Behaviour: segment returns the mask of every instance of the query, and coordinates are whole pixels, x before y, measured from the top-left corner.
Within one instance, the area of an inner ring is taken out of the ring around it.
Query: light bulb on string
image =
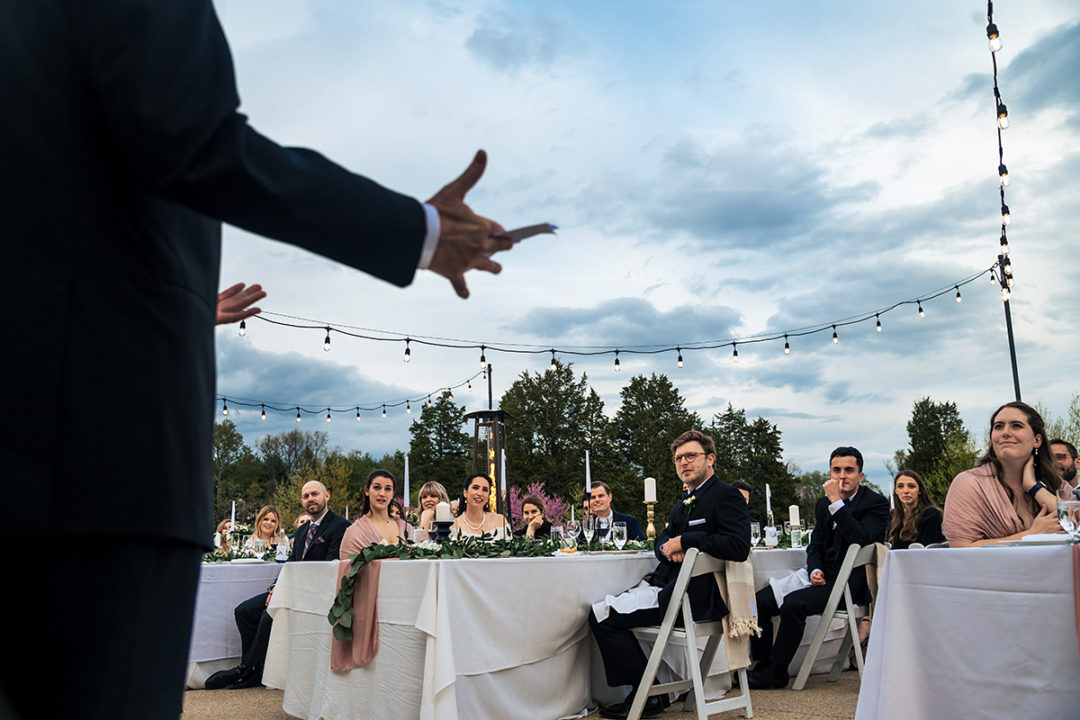
[[[229,412],[227,404],[227,400],[223,398],[223,407],[222,412],[223,416],[228,416]]]
[[[1002,298],[1004,302],[1008,302],[1011,296],[1011,292],[1010,288],[1004,287],[1001,291]]]
[[[265,422],[267,415],[266,417],[265,404],[261,405],[262,410],[261,411],[261,420]]]
[[[481,348],[480,365],[482,370],[487,368],[487,362],[484,350],[485,351],[486,347],[482,344]]]
[[[330,329],[328,326],[326,329],[326,336],[324,340],[323,349],[328,352],[331,348]]]
[[[555,372],[557,370],[557,366],[555,350],[553,348],[551,351],[551,361],[549,369],[551,372]]]
[[[327,423],[331,423],[332,421],[331,413],[329,408],[327,408],[326,421]]]
[[[881,333],[883,329],[882,326],[880,319],[880,315],[879,314],[875,314],[876,320],[876,332]]]
[[[999,52],[1003,46],[997,26],[993,23],[988,23],[986,30],[988,39],[989,49],[994,53]]]
[[[834,344],[838,344],[839,340],[837,331],[835,325],[832,325],[833,332],[832,336],[832,340]]]
[[[356,414],[355,417],[356,422],[360,422],[361,420],[360,410],[358,406],[355,409]]]
[[[467,390],[472,393],[473,389],[471,384],[471,380],[470,379],[467,383]]]
[[[1011,223],[1011,218],[1009,209],[1007,205],[1003,204],[1001,206],[1001,221],[1004,226],[1009,226]]]
[[[925,317],[925,312],[921,304],[921,300],[917,302],[917,311],[920,317]]]
[[[429,408],[433,407],[433,403],[432,402],[430,394],[427,399],[427,407]]]
[[[786,333],[784,336],[785,339],[784,350],[785,355],[790,355],[790,345],[788,340],[788,336]]]
[[[620,372],[621,370],[619,355],[619,350],[616,350],[615,353],[614,368],[615,372]]]
[[[1010,275],[1006,280],[1006,284],[1008,288],[1012,288],[1014,285],[1014,278]]]
[[[1010,259],[1006,257],[1003,261],[1002,267],[1004,274],[1008,277],[1012,277],[1012,270],[1011,263]]]
[[[411,414],[411,405],[409,401],[407,399],[406,410],[407,414]]]
[[[242,337],[246,335],[246,320],[241,319],[239,326],[238,334]]]
[[[1009,255],[1009,247],[1008,243],[1007,238],[1004,232],[1003,232],[1000,238],[1000,253],[1003,255]]]
[[[1002,187],[1008,187],[1010,183],[1010,179],[1006,165],[1004,163],[1000,164],[998,169],[1000,181]]]
[[[410,340],[407,337],[406,342],[406,346],[403,357],[403,362],[407,363],[410,362],[411,358]]]
[[[382,409],[382,418],[384,419],[387,417],[386,408],[385,404],[383,404]]]
[[[733,343],[733,351],[732,358],[733,362],[738,363],[739,361],[739,356],[737,348],[737,344]]]
[[[683,358],[680,347],[677,347],[678,356],[677,357],[677,367],[682,369],[684,365]]]
[[[1007,129],[1010,125],[1007,108],[1005,104],[1001,102],[998,102],[997,107],[997,118],[998,127],[1003,130]]]
[[[992,268],[989,272],[989,281],[991,285],[997,285],[998,283],[997,276]]]
[[[299,407],[297,407],[297,412],[295,420],[296,423],[301,423],[302,421],[301,415]]]
[[[961,293],[958,286],[955,286],[956,292],[955,298],[957,303],[961,303],[962,302],[962,298]]]
[[[454,399],[454,395],[453,394],[452,389],[448,388],[447,387],[448,399],[452,400]]]

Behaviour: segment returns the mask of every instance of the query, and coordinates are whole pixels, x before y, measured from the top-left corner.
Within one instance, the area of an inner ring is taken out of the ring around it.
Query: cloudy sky
[[[261,282],[270,294],[263,310],[382,334],[569,349],[718,344],[838,322],[949,289],[924,305],[925,319],[908,304],[882,315],[882,334],[869,321],[812,335],[792,337],[789,357],[780,341],[740,345],[736,364],[730,348],[684,351],[685,367],[677,369],[674,353],[620,356],[622,371],[614,372],[612,355],[572,359],[615,413],[620,388],[635,374],[666,373],[706,420],[730,403],[780,424],[787,458],[805,469],[824,469],[828,452],[839,443],[861,447],[870,479],[885,479],[884,460],[904,445],[912,403],[924,396],[956,403],[981,442],[991,410],[1013,395],[1002,301],[986,276],[962,288],[962,304],[951,285],[989,268],[997,256],[999,229],[996,131],[985,3],[907,3],[535,2],[298,2],[294,0],[218,0],[219,13],[232,45],[243,108],[257,129],[284,144],[308,146],[388,186],[424,200],[462,171],[478,147],[489,152],[488,171],[468,197],[473,209],[511,228],[545,221],[559,225],[558,236],[534,236],[503,256],[501,276],[470,274],[471,299],[459,301],[445,279],[423,271],[405,291],[294,248],[225,228],[222,283]],[[1008,2],[994,4],[1005,48],[998,54],[999,84],[1013,124],[1004,134],[1015,288],[1011,301],[1023,397],[1062,415],[1078,385],[1077,218],[1080,200],[1080,15],[1074,2]],[[365,341],[335,335],[331,352],[323,352],[323,332],[285,328],[254,320],[242,339],[234,327],[218,329],[218,392],[224,396],[291,405],[348,407],[418,399],[478,372],[479,352],[412,345],[412,362],[402,363],[403,343]],[[333,445],[380,454],[407,446],[413,412],[365,413],[361,421],[306,416],[302,428],[328,431]],[[544,370],[551,357],[490,352],[495,399],[524,371]],[[230,413],[248,441],[298,426],[288,414],[260,423],[258,409]],[[486,408],[486,394],[475,392],[455,392],[470,410]]]

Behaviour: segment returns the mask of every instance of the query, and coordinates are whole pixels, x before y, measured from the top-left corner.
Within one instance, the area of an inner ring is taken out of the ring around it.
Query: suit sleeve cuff
[[[418,269],[428,269],[437,247],[440,231],[440,222],[438,212],[436,208],[428,203],[422,204],[424,210],[426,223],[426,232],[418,265]]]

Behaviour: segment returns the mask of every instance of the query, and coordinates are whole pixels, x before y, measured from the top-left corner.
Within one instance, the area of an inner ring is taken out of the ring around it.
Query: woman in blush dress
[[[378,543],[397,544],[404,541],[408,531],[406,523],[400,518],[392,518],[389,511],[390,505],[394,498],[395,479],[392,474],[385,470],[377,469],[369,474],[361,502],[361,512],[345,533],[340,546],[340,559],[345,560],[365,547]]]
[[[468,478],[463,489],[463,495],[458,507],[458,515],[451,527],[451,539],[486,536],[490,540],[510,539],[511,533],[507,521],[501,514],[489,512],[488,507],[491,488],[491,480],[486,474],[476,473]]]
[[[1053,459],[1045,432],[1045,424],[1038,412],[1023,402],[1016,401],[1000,406],[991,417],[990,447],[977,466],[956,476],[947,494],[943,522],[943,531],[951,547],[969,547],[1020,539],[1031,534],[1056,534],[1064,532],[1056,516],[1057,493],[1062,483],[1059,469]]]

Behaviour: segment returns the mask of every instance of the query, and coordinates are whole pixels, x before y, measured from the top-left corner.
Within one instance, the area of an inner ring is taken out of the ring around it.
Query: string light
[[[467,387],[467,389],[470,393],[473,392],[473,387],[472,389],[471,381],[469,381]]]
[[[1009,255],[1009,247],[1006,235],[1003,230],[1000,240],[1000,253],[1003,255]]]
[[[1008,187],[1010,183],[1010,180],[1007,168],[1005,164],[1001,163],[999,166],[998,170],[1000,181],[1002,187]]]
[[[1004,302],[1008,302],[1011,297],[1011,291],[1009,287],[1003,287],[1001,291],[1002,298]]]
[[[961,293],[958,286],[954,289],[956,289],[956,293],[955,298],[957,303],[961,303],[962,301]]]
[[[427,407],[432,409],[433,405],[430,394],[428,395],[427,402]]]
[[[991,269],[989,273],[989,280],[991,285],[998,285],[998,279],[993,269]]]
[[[302,420],[299,407],[296,408],[297,411],[295,421],[298,424],[302,422]]]
[[[921,301],[917,301],[917,311],[920,317],[925,317],[925,312],[921,304]]]
[[[989,47],[992,53],[998,53],[1003,47],[997,26],[992,22],[988,24],[986,31],[987,33]]]
[[[839,340],[838,335],[835,324],[833,325],[832,326],[833,332],[832,336],[832,340],[834,344],[838,344]]]
[[[1001,221],[1004,226],[1009,226],[1011,223],[1011,218],[1009,208],[1004,202],[1001,206]]]
[[[330,408],[327,408],[326,419],[326,421],[328,424],[332,422],[331,411],[330,413]]]
[[[997,117],[998,127],[1003,130],[1007,129],[1010,125],[1007,108],[1005,104],[999,100],[997,104]]]
[[[356,413],[355,418],[356,422],[361,422],[360,407],[355,407]]]
[[[246,320],[242,319],[239,325],[238,335],[242,337],[246,335]]]
[[[382,418],[386,419],[387,415],[385,403],[382,407]]]
[[[324,351],[329,352],[331,348],[330,327],[326,327],[326,334],[323,346]]]
[[[410,362],[411,357],[410,340],[406,337],[406,347],[404,351],[403,362],[407,363]]]
[[[788,336],[786,333],[784,336],[785,341],[784,346],[784,351],[785,355],[790,355],[790,345],[788,341]]]
[[[733,343],[733,352],[732,356],[733,362],[738,363],[739,361],[739,356],[737,348],[737,344]]]
[[[555,372],[557,370],[557,366],[555,350],[553,348],[551,351],[551,361],[549,369],[551,372]]]
[[[482,370],[486,369],[487,365],[487,361],[485,356],[485,352],[486,347],[482,344],[481,346],[480,366]]]
[[[684,365],[682,353],[681,352],[681,348],[677,347],[676,349],[678,353],[677,360],[677,367],[682,369]]]
[[[267,415],[266,417],[265,405],[261,405],[262,410],[261,411],[261,420],[265,422]]]
[[[876,332],[881,333],[883,329],[882,326],[879,315],[876,315]]]
[[[1013,273],[1012,272],[1011,261],[1008,257],[1004,257],[1002,265],[1003,271],[1006,277],[1011,277]]]
[[[616,373],[621,371],[619,355],[619,350],[616,348],[615,352],[614,369]]]
[[[411,414],[411,405],[407,400],[406,405],[406,410],[407,414]]]
[[[227,404],[227,400],[223,399],[223,407],[222,412],[223,416],[228,416],[229,412]]]

